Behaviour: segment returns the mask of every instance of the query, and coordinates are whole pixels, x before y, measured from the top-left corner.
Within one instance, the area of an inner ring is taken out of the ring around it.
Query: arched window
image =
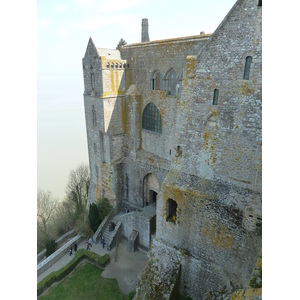
[[[174,70],[172,70],[167,74],[166,79],[166,87],[167,95],[171,95],[176,96],[177,92],[179,89],[177,85],[179,82],[179,78],[177,74]]]
[[[177,203],[172,199],[168,199],[167,202],[167,208],[166,221],[176,223],[177,215]]]
[[[244,75],[243,79],[245,80],[249,80],[250,70],[252,61],[252,57],[251,56],[247,56],[246,59],[245,67],[244,71]]]
[[[261,6],[262,6],[262,0],[258,0],[258,4],[256,5]]]
[[[163,89],[163,85],[162,76],[160,72],[158,71],[156,71],[153,75],[151,79],[151,90],[161,90]]]
[[[148,130],[159,133],[163,132],[162,131],[162,122],[160,113],[157,107],[151,102],[145,108],[143,112],[142,119],[142,128]]]
[[[213,105],[218,105],[218,101],[219,91],[220,90],[216,89],[214,91],[213,101]]]

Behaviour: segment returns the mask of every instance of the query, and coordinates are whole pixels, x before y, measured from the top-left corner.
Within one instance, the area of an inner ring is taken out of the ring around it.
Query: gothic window
[[[95,89],[95,76],[93,72],[91,74],[91,85],[92,89]]]
[[[247,56],[246,59],[245,67],[244,71],[244,75],[243,79],[245,80],[249,80],[250,70],[251,65],[252,61],[252,57],[251,56]]]
[[[111,68],[114,68],[114,63],[111,63]]]
[[[124,62],[123,66],[124,70],[126,68],[126,64]]]
[[[155,132],[160,133],[162,132],[162,122],[160,113],[157,107],[151,102],[145,108],[143,112],[142,119],[142,128],[145,129]]]
[[[162,76],[160,72],[158,71],[156,71],[153,75],[153,77],[151,79],[151,89],[154,90],[162,90],[163,84],[162,80]]]
[[[116,63],[115,68],[118,68],[118,63]]]
[[[214,91],[213,101],[213,105],[218,105],[218,101],[219,91],[220,90],[216,89]]]
[[[127,64],[127,68],[129,68],[129,64]]]
[[[167,216],[166,220],[169,222],[171,222],[176,223],[177,213],[177,203],[172,199],[168,199],[167,202],[167,212],[166,216]]]
[[[108,62],[106,65],[106,68],[109,68],[110,66],[110,64]]]
[[[96,126],[96,113],[94,105],[92,105],[92,118],[93,126]]]
[[[179,89],[180,88],[176,85],[179,84],[179,78],[177,74],[174,70],[172,70],[167,74],[166,79],[166,87],[167,95],[171,95],[176,96],[177,93]]]

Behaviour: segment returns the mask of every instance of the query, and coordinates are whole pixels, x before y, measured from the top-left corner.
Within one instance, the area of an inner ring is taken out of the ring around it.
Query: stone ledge
[[[75,229],[71,230],[60,237],[55,241],[57,243],[57,247],[60,247],[65,241],[66,240],[72,235],[75,233]],[[46,249],[42,250],[39,254],[38,252],[37,258],[37,262],[38,264],[43,260],[46,258]]]
[[[69,241],[48,257],[40,263],[37,266],[37,276],[41,275],[44,272],[49,268],[67,253],[66,249],[67,250],[74,242],[77,242],[77,244],[82,240],[82,236],[81,235],[77,235]]]

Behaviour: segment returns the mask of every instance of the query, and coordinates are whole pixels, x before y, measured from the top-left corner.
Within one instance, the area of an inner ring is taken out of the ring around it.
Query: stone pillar
[[[144,18],[143,20],[142,18],[142,27],[141,42],[148,42],[150,41],[148,31],[148,19]]]

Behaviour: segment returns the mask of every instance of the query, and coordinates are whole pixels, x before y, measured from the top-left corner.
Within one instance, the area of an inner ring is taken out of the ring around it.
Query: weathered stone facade
[[[262,223],[261,200],[261,133],[262,93],[261,8],[256,0],[238,0],[214,33],[159,41],[149,41],[123,46],[118,50],[98,49],[90,38],[83,61],[85,110],[91,177],[89,204],[104,195],[117,207],[130,206],[141,210],[148,205],[156,205],[156,216],[143,217],[136,211],[123,218],[124,235],[128,238],[134,229],[139,233],[139,243],[149,249],[154,220],[156,224],[155,240],[180,254],[181,269],[180,282],[180,292],[195,299],[202,299],[205,293],[212,290],[220,291],[224,286],[231,290],[247,287],[261,248],[261,229]],[[141,36],[149,36],[147,30]]]

